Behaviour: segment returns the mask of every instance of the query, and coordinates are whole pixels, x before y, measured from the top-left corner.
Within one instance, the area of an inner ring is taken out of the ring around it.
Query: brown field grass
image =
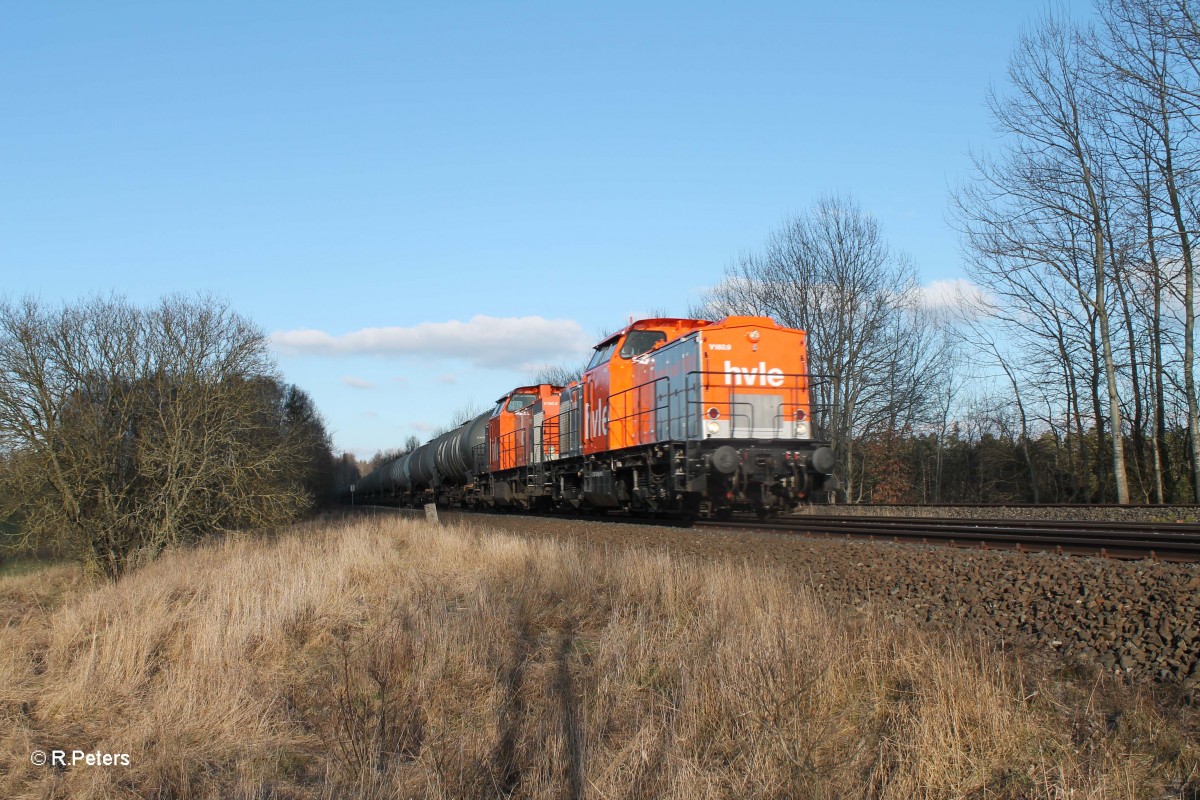
[[[314,526],[274,539],[240,539],[166,556],[112,584],[88,584],[69,566],[0,581],[0,796],[39,798],[477,798],[1124,798],[1195,797],[1200,750],[1179,724],[1136,693],[1118,713],[973,638],[914,630],[864,610],[831,609],[783,576],[760,567],[703,564],[650,551],[611,551],[378,518]],[[37,767],[29,761],[33,749],[129,753],[130,766]]]

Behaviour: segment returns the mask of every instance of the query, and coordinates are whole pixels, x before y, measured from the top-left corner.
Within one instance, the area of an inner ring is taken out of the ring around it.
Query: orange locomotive
[[[580,380],[565,388],[548,384],[521,387],[500,398],[495,409],[369,475],[363,482],[367,494],[394,494],[402,501],[527,508],[626,509],[722,517],[735,510],[753,510],[765,518],[838,487],[831,474],[835,458],[825,442],[814,437],[805,332],[778,326],[770,318],[731,316],[716,322],[690,319],[648,319],[635,322],[600,343]],[[448,460],[443,470],[436,453],[461,453],[465,446],[474,449],[471,470],[461,468],[464,459]],[[410,461],[422,469],[406,469]]]

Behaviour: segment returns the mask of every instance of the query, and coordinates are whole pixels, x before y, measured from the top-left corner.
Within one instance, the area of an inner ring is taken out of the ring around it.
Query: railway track
[[[745,531],[822,538],[845,538],[1023,552],[1049,552],[1129,560],[1146,559],[1180,562],[1200,562],[1200,523],[991,519],[803,514],[764,521],[736,517],[726,520],[701,519],[690,521],[692,527],[719,530]],[[654,517],[612,513],[608,514],[551,514],[549,518],[676,527],[688,526],[688,521],[670,517]],[[359,508],[387,510],[424,514],[420,509],[399,509],[393,506],[368,506]]]
[[[875,508],[959,509],[983,509],[987,508],[1008,509],[1100,509],[1104,510],[1123,509],[1145,509],[1159,511],[1174,509],[1200,509],[1200,504],[1188,503],[1157,504],[1153,503],[1130,503],[1118,505],[1111,502],[1107,503],[1033,503],[1011,502],[961,503],[948,502],[944,503],[922,503],[918,502],[898,503],[880,503],[856,507]]]
[[[760,522],[735,519],[725,521],[699,520],[694,523],[696,527],[756,531],[780,534],[867,539],[1027,552],[1051,552],[1125,559],[1155,559],[1167,561],[1200,561],[1200,523],[1128,522],[987,519],[943,519],[928,517],[870,517],[835,515],[805,515]]]

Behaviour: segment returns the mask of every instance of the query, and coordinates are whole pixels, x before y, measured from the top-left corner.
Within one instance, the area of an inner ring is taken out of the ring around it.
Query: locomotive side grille
[[[580,387],[575,387],[564,392],[558,419],[559,446],[563,457],[575,456],[580,454],[580,420],[581,416]]]
[[[532,442],[530,463],[536,464],[541,463],[543,459],[543,437],[544,413],[539,410],[533,416],[533,422],[531,430]]]

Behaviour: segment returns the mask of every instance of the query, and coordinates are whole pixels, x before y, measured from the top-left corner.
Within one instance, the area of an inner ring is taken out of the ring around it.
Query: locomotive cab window
[[[610,359],[611,355],[617,344],[617,340],[615,339],[598,346],[595,350],[595,354],[584,371],[587,371],[607,362]]]
[[[636,330],[629,333],[620,352],[621,359],[629,359],[647,352],[652,349],[657,343],[665,341],[667,337],[664,332],[651,330]]]
[[[511,397],[506,408],[507,412],[514,412],[522,410],[532,404],[536,399],[537,395],[526,393],[517,393]]]

